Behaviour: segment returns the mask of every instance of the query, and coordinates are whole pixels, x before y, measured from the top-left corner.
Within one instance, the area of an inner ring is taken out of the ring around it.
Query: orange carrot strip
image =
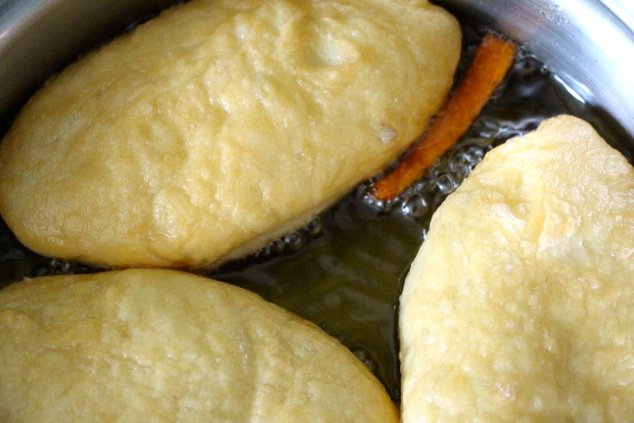
[[[395,198],[420,177],[453,145],[461,138],[482,110],[499,84],[504,78],[514,61],[516,45],[493,34],[486,34],[473,60],[455,91],[437,115],[419,144],[400,162],[394,170],[371,187],[370,192],[377,200],[386,200]]]

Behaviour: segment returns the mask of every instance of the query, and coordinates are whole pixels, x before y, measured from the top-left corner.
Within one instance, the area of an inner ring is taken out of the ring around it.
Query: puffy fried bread
[[[0,146],[0,214],[23,244],[43,255],[114,266],[210,268],[254,251],[269,241],[308,222],[362,180],[379,171],[395,158],[422,130],[447,94],[460,53],[461,41],[459,25],[448,13],[424,0],[263,0],[193,0],[171,9],[77,62],[49,81],[25,106]]]
[[[625,422],[634,419],[634,169],[621,154],[609,146],[587,123],[568,115],[545,121],[535,132],[491,150],[457,191],[450,195],[433,217],[429,233],[407,277],[401,299],[400,320],[404,422],[528,421]]]
[[[51,276],[24,281],[0,291],[0,421],[5,422],[293,422],[397,422],[396,408],[378,380],[351,352],[316,326],[293,315],[249,292],[227,284],[171,270],[149,270],[134,269],[90,275]]]

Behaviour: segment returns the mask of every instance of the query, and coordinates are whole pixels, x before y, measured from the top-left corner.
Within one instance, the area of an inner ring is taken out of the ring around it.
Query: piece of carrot
[[[487,34],[483,39],[474,58],[461,81],[446,103],[436,116],[418,145],[407,154],[393,171],[377,182],[370,189],[370,193],[378,200],[387,200],[395,198],[414,182],[423,176],[426,171],[461,138],[482,110],[499,84],[504,78],[514,61],[517,45],[494,34]]]

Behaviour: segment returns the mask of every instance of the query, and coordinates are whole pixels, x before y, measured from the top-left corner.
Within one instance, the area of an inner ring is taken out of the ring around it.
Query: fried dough
[[[51,79],[27,104],[0,145],[0,213],[21,243],[42,255],[119,267],[167,267],[207,269],[254,251],[269,241],[303,225],[362,180],[374,174],[391,162],[421,131],[446,97],[460,53],[461,39],[458,23],[448,13],[424,0],[338,0],[334,1],[232,0],[193,0],[171,9],[79,61]]]
[[[133,269],[90,275],[69,275],[38,278],[19,283],[0,291],[0,421],[5,422],[287,422],[395,422],[399,420],[396,408],[378,380],[351,352],[316,326],[293,315],[249,292],[227,284],[172,270],[147,270]]]
[[[535,132],[491,150],[455,193],[451,194],[434,215],[427,238],[406,278],[399,317],[403,382],[403,422],[529,421],[622,422],[634,420],[634,168],[584,121],[566,115],[546,121]]]

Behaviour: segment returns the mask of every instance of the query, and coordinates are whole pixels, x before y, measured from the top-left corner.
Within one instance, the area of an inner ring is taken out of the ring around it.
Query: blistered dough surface
[[[0,292],[0,421],[5,422],[313,422],[398,422],[396,410],[385,390],[366,367],[343,346],[315,326],[244,290],[204,278],[167,270],[127,270],[93,275],[54,276],[22,282]]]
[[[545,122],[533,133],[492,150],[456,192],[450,195],[433,217],[429,234],[407,277],[401,300],[400,324],[404,422],[569,422],[634,421],[634,169],[619,153],[607,145],[587,123],[566,115]]]
[[[115,266],[210,267],[255,250],[266,242],[305,223],[363,179],[373,175],[395,158],[420,132],[441,103],[450,86],[460,51],[460,32],[457,22],[446,12],[422,0],[350,0],[320,1],[193,0],[170,10],[73,65],[54,78],[29,102],[0,146],[0,213],[24,245],[44,255]]]

